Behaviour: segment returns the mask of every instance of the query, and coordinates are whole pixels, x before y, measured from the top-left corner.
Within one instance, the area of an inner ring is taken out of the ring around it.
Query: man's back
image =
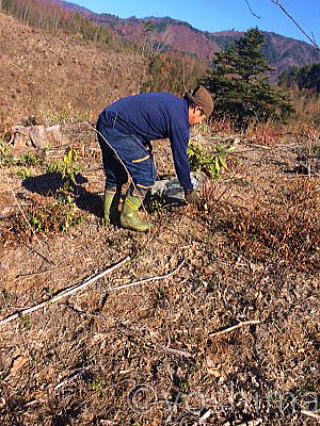
[[[171,94],[167,93],[147,93],[133,96],[127,98],[121,99],[105,109],[100,116],[108,127],[113,127],[127,134],[135,134],[146,141],[171,137],[172,133],[178,130],[188,133],[189,129],[188,112],[188,101],[178,98]]]

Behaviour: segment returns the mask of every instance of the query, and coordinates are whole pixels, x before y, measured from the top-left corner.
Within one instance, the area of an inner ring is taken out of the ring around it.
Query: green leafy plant
[[[0,168],[2,167],[9,166],[13,164],[14,164],[14,159],[7,144],[5,144],[0,138]]]
[[[24,167],[20,168],[16,168],[12,170],[11,174],[20,178],[24,180],[25,179],[31,178],[33,176],[33,172],[32,169]]]
[[[11,154],[10,147],[4,142],[0,138],[0,167],[7,167],[15,165],[18,166],[32,167],[38,164],[42,164],[43,160],[41,157],[33,153],[29,153],[23,154],[16,158]]]
[[[40,160],[38,156],[32,153],[27,153],[21,155],[16,162],[17,165],[22,166],[35,166],[39,161]]]
[[[216,151],[212,154],[204,151],[204,149],[201,145],[191,141],[188,146],[187,152],[188,154],[190,165],[191,170],[196,171],[201,171],[203,172],[212,179],[219,180],[223,171],[228,169],[227,162],[227,158],[229,154],[235,150],[235,145],[230,145],[225,147],[219,144],[216,147]]]
[[[94,378],[93,378],[90,384],[93,391],[97,391],[102,389],[103,385],[103,381],[100,379],[96,377]]]
[[[58,160],[50,162],[47,166],[47,173],[56,173],[61,175],[62,179],[71,181],[74,184],[76,184],[76,174],[80,171],[80,167],[77,163],[78,155],[77,150],[71,149],[64,155],[63,160]]]
[[[64,233],[68,232],[70,228],[79,224],[84,220],[80,213],[76,208],[73,195],[67,194],[62,190],[57,199],[50,203],[40,204],[35,201],[27,214],[28,221],[36,233],[43,232],[49,233],[50,232],[55,232]],[[21,226],[25,227],[26,223],[22,223]]]
[[[31,323],[30,316],[26,314],[22,314],[21,316],[21,320],[23,325],[26,330],[30,330],[31,328]]]

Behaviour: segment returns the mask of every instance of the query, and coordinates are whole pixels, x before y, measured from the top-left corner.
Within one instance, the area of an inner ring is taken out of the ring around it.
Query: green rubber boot
[[[149,223],[144,221],[140,216],[138,211],[141,205],[142,205],[142,201],[140,197],[134,196],[128,193],[124,201],[123,206],[122,212],[120,218],[120,222],[123,227],[142,232],[148,231],[152,225]]]
[[[106,226],[117,223],[119,219],[120,214],[118,208],[119,202],[121,195],[121,193],[117,191],[113,192],[111,192],[106,189],[104,193],[104,222]]]

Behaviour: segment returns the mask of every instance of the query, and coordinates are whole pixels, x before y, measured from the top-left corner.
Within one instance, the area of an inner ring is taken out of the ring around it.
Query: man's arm
[[[170,139],[176,173],[182,187],[184,188],[185,192],[192,191],[193,187],[191,182],[190,171],[190,166],[188,157],[187,152],[187,145],[188,147],[190,133],[188,128],[183,128],[181,129],[174,129],[172,130]]]

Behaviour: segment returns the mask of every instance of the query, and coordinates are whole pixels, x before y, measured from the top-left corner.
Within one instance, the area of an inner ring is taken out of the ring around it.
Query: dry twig
[[[236,329],[240,328],[244,326],[251,325],[260,324],[260,321],[258,320],[251,320],[247,321],[241,322],[234,326],[215,332],[210,332],[209,335],[211,335],[215,336],[224,334],[232,331]]]
[[[252,15],[259,19],[261,19],[261,16],[259,16],[256,14],[254,12],[249,2],[249,0],[245,0],[246,3]]]
[[[170,353],[174,355],[176,355],[187,358],[191,358],[192,356],[192,354],[188,352],[180,350],[179,350],[162,345],[155,342],[153,342],[155,345],[163,350],[168,353]]]
[[[104,276],[110,273],[115,269],[120,267],[130,259],[129,256],[124,259],[116,264],[100,273],[89,278],[83,282],[70,287],[60,292],[55,296],[46,301],[29,308],[19,311],[0,321],[0,326],[1,326],[18,318],[23,315],[26,315],[46,307],[49,305],[57,302],[64,298],[68,297],[88,286]],[[185,259],[183,259],[175,269],[169,273],[161,276],[156,276],[134,282],[124,285],[113,288],[112,291],[129,288],[135,286],[149,282],[157,280],[165,279],[169,277],[178,272],[185,263]]]
[[[213,410],[211,409],[207,410],[199,419],[198,422],[195,423],[195,425],[205,425],[207,420],[208,420],[209,417],[213,414]]]
[[[316,414],[313,412],[305,410],[302,410],[301,413],[307,416],[311,417],[315,419],[320,423],[320,414]]]
[[[120,290],[128,288],[147,283],[153,281],[158,280],[162,280],[167,278],[170,277],[178,272],[184,264],[185,263],[185,259],[183,259],[175,269],[169,273],[161,276],[157,276],[151,277],[137,281],[127,284],[116,287],[111,289],[113,291]]]
[[[320,50],[320,47],[314,37],[310,37],[306,32],[296,20],[286,9],[281,3],[280,0],[271,0],[271,2],[277,5],[288,17],[298,28],[307,38],[312,44],[313,46],[319,50]]]

